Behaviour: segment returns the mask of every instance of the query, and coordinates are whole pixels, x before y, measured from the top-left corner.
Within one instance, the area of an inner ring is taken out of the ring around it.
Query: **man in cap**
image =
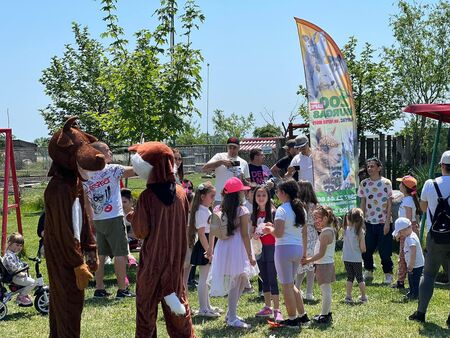
[[[447,272],[450,261],[450,244],[437,243],[434,237],[429,232],[427,236],[426,244],[425,263],[422,277],[420,281],[419,290],[419,299],[417,311],[412,314],[409,319],[421,322],[425,322],[425,315],[434,290],[434,283],[439,270],[440,266],[446,264]],[[435,179],[430,179],[425,182],[422,190],[420,204],[422,211],[427,213],[427,229],[430,231],[438,203],[438,190],[444,199],[450,196],[450,150],[446,150],[442,155],[440,164],[442,176]],[[449,314],[446,323],[450,329],[450,312]]]
[[[285,156],[275,163],[270,169],[273,175],[277,177],[282,178],[287,171],[293,158],[298,154],[298,149],[295,148],[295,140],[292,139],[287,141],[285,146],[283,146],[283,148],[286,152],[286,156]],[[298,179],[298,172],[294,172],[293,177],[297,182]]]
[[[217,192],[215,196],[215,205],[221,204],[222,196],[222,192],[225,182],[232,177],[237,177],[244,181],[250,178],[248,163],[242,158],[238,156],[239,146],[239,139],[235,137],[229,137],[226,144],[227,148],[227,152],[215,154],[202,168],[202,172],[210,172],[214,170],[216,175],[216,183],[215,187]]]
[[[308,138],[304,135],[300,135],[295,138],[295,144],[294,148],[298,149],[299,153],[293,158],[291,162],[285,177],[292,177],[296,171],[298,173],[298,180],[307,181],[311,183],[314,187],[313,170],[312,151],[310,147]]]

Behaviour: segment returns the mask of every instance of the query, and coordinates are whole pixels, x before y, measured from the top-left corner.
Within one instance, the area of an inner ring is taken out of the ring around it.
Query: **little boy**
[[[5,255],[3,259],[3,264],[8,273],[14,275],[12,281],[13,283],[22,287],[16,301],[19,306],[26,307],[32,306],[32,300],[28,294],[35,286],[35,280],[29,277],[26,270],[21,272],[17,272],[27,267],[27,264],[21,261],[17,255],[23,249],[24,239],[22,235],[18,233],[12,233],[8,238],[8,246]]]
[[[404,298],[407,300],[418,299],[419,284],[424,265],[424,257],[419,239],[412,229],[412,224],[410,220],[404,217],[399,217],[395,222],[395,229],[393,233],[393,237],[397,238],[397,237],[405,240],[403,249],[407,266],[409,287],[409,291]]]

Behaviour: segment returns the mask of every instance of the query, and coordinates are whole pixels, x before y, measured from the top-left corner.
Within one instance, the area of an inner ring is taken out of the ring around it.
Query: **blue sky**
[[[297,86],[305,83],[299,44],[294,16],[313,22],[329,33],[339,46],[343,46],[350,36],[355,35],[362,45],[366,40],[377,48],[394,43],[388,20],[397,10],[394,0],[353,1],[299,0],[199,0],[199,4],[207,20],[193,36],[194,46],[202,51],[205,61],[203,71],[203,98],[196,103],[204,115],[196,119],[206,132],[206,63],[210,63],[209,109],[209,131],[212,132],[211,116],[214,109],[223,109],[227,115],[233,113],[242,114],[255,113],[258,125],[265,124],[260,113],[274,112],[278,124],[287,120],[290,113],[298,105]],[[93,37],[97,38],[104,29],[100,0],[48,0],[32,1],[16,0],[0,2],[0,42],[2,47],[0,57],[0,127],[7,127],[7,109],[9,109],[10,125],[16,137],[30,141],[48,134],[46,126],[38,110],[50,102],[38,80],[53,56],[62,56],[65,44],[73,43],[72,21],[88,26]],[[154,29],[156,21],[152,14],[159,5],[159,0],[123,0],[118,2],[119,23],[131,41],[133,33],[142,28]]]

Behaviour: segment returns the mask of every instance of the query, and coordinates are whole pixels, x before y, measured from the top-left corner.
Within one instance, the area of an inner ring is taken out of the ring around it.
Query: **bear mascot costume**
[[[80,179],[86,179],[90,171],[97,171],[103,169],[105,165],[104,155],[88,145],[98,139],[81,131],[76,123],[77,117],[71,117],[65,123],[63,128],[55,133],[49,143],[48,150],[53,162],[48,174],[51,178],[44,193],[45,209],[45,230],[44,241],[46,260],[51,291],[49,315],[50,327],[50,337],[68,338],[80,336],[80,323],[84,300],[84,291],[92,275],[89,269],[93,272],[97,266],[97,256],[96,245],[84,207],[83,191]],[[84,261],[84,255],[87,255],[87,265]]]
[[[131,217],[132,228],[136,236],[144,240],[141,250],[136,289],[136,337],[157,337],[156,319],[158,311],[158,304],[161,302],[168,333],[170,337],[183,338],[195,337],[192,325],[190,310],[183,282],[183,271],[184,261],[187,249],[187,227],[189,206],[186,194],[182,187],[175,183],[174,168],[174,156],[172,150],[164,144],[157,142],[148,142],[132,146],[128,150],[136,153],[131,158],[134,171],[147,182],[147,187],[139,197],[134,213]]]

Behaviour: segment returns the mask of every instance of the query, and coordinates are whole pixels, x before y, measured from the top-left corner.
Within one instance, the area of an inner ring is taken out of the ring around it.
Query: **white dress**
[[[250,264],[240,231],[240,225],[237,225],[233,235],[225,240],[218,240],[214,249],[214,253],[210,271],[208,278],[208,283],[210,286],[210,296],[215,297],[222,297],[228,295],[230,289],[234,288],[240,276],[245,274],[249,279],[259,274],[259,270],[257,265],[253,266]],[[242,206],[238,209],[238,217],[248,214],[248,209]]]
[[[307,229],[307,242],[306,257],[310,257],[314,255],[314,250],[316,243],[318,239],[318,234],[316,229],[315,229],[313,217],[313,212],[316,206],[312,203],[309,203],[307,209],[307,219],[306,223]],[[301,274],[308,271],[314,271],[314,263],[310,263],[305,265],[300,264],[296,273]]]

